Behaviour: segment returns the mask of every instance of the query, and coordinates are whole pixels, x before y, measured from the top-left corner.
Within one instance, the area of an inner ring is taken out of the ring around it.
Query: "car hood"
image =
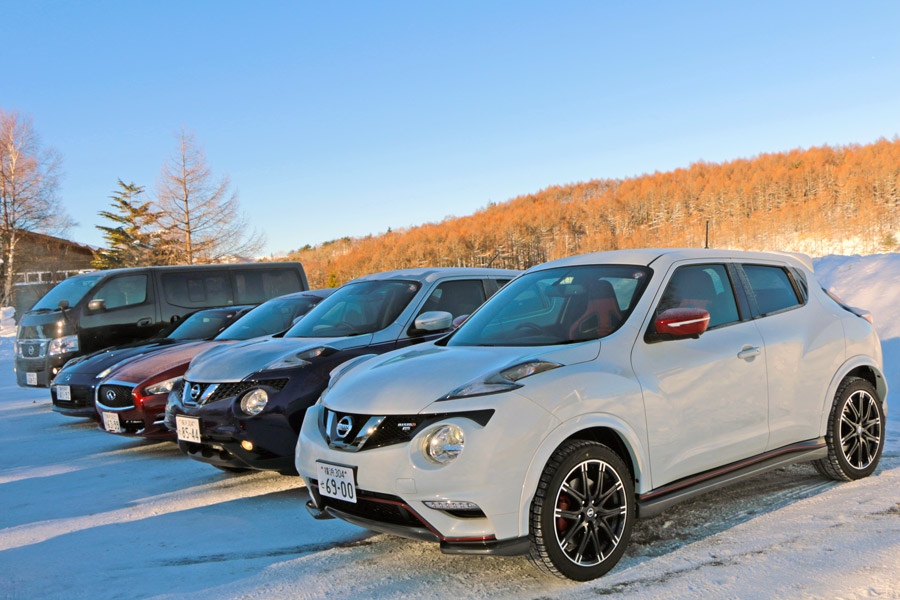
[[[237,382],[258,371],[282,357],[321,346],[328,346],[337,349],[343,349],[369,345],[374,337],[370,334],[355,336],[331,338],[270,338],[254,339],[236,343],[220,349],[215,348],[196,358],[185,375],[185,379],[192,382],[214,383]]]
[[[180,364],[187,363],[200,352],[223,342],[205,341],[197,341],[159,350],[144,356],[137,357],[115,370],[109,375],[110,379],[125,383],[139,383],[155,375],[173,368]]]
[[[443,396],[468,383],[525,361],[539,359],[570,365],[593,360],[599,355],[600,341],[591,341],[572,345],[548,347],[514,347],[438,346],[433,343],[395,351],[363,361],[357,366],[352,366],[328,392],[324,402],[328,408],[340,412],[363,414],[417,414]],[[531,376],[537,378],[548,376],[543,373]],[[527,386],[527,378],[523,382]]]
[[[172,348],[185,343],[184,341],[163,339],[155,342],[124,346],[96,352],[76,363],[63,369],[66,373],[89,374],[95,375],[114,365],[124,361],[162,350]]]

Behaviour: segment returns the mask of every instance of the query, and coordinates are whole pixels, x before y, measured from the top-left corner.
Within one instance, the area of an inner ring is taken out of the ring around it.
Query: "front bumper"
[[[166,402],[166,395],[161,395],[156,397],[152,396],[145,399],[139,405],[124,409],[114,409],[97,405],[96,410],[99,422],[99,429],[106,432],[127,437],[136,437],[161,440],[175,440],[175,434],[164,425]],[[103,413],[115,413],[118,417],[122,432],[107,431],[104,426]]]
[[[52,410],[66,416],[94,418],[96,415],[94,405],[96,389],[96,385],[99,381],[94,374],[64,374],[65,381],[54,381],[50,388],[52,403]],[[57,389],[58,385],[68,385],[70,393],[71,400],[59,400]]]
[[[322,435],[318,423],[323,417],[324,405],[313,406],[308,412],[298,440],[295,462],[298,472],[306,481],[316,509],[364,527],[417,539],[439,541],[445,552],[490,553],[490,547],[520,548],[520,540],[529,532],[520,530],[520,507],[523,495],[523,484],[530,459],[553,420],[546,411],[523,397],[508,392],[507,398],[492,405],[497,411],[484,426],[462,416],[449,416],[417,432],[411,441],[352,452],[330,447]],[[456,461],[439,467],[427,461],[421,453],[422,441],[431,429],[447,422],[463,428],[466,446]],[[324,496],[318,492],[318,461],[354,468],[358,502],[352,503]],[[481,509],[481,513],[462,516],[446,511],[429,508],[424,501],[471,501]]]
[[[56,375],[62,368],[64,364],[74,357],[74,353],[68,353],[56,355],[39,357],[41,358],[30,359],[17,356],[15,360],[16,380],[18,386],[23,387],[49,387],[50,383]],[[28,373],[34,373],[35,384],[28,384]]]
[[[270,470],[289,475],[295,475],[293,454],[297,438],[297,431],[291,424],[292,419],[288,399],[293,396],[290,386],[278,389],[266,386],[265,380],[259,380],[259,385],[269,393],[269,403],[261,414],[251,417],[240,411],[239,401],[246,389],[235,395],[228,395],[200,405],[185,403],[182,393],[177,389],[170,394],[165,413],[165,427],[172,432],[176,431],[176,417],[180,415],[200,419],[200,443],[179,440],[179,448],[190,458],[220,467],[243,469]],[[244,448],[243,443],[253,444],[250,450]]]

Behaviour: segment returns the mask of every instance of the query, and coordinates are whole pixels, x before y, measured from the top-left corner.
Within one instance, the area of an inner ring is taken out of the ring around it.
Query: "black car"
[[[209,350],[193,360],[182,385],[172,388],[166,410],[166,427],[177,432],[180,449],[192,458],[226,470],[263,469],[295,474],[293,455],[304,414],[324,390],[333,368],[362,355],[381,353],[440,337],[450,330],[452,321],[469,314],[519,272],[507,270],[446,268],[397,271],[366,276],[344,285],[280,338],[258,339]]]
[[[94,395],[96,386],[106,375],[119,366],[143,356],[192,341],[212,339],[253,308],[249,305],[197,311],[156,338],[100,351],[71,360],[55,377],[50,387],[53,411],[64,415],[76,417],[90,417],[94,415]]]
[[[309,289],[306,276],[301,263],[262,263],[258,264],[184,266],[133,268],[85,273],[62,281],[41,298],[20,320],[17,334],[15,366],[18,386],[46,387],[63,366],[73,358],[107,348],[151,338],[185,315],[199,309],[261,303],[274,297]]]

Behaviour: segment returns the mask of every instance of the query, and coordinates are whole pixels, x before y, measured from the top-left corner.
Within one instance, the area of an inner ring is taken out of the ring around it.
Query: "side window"
[[[107,309],[111,309],[145,303],[147,296],[147,275],[141,274],[116,277],[107,282],[94,294],[93,299],[103,299]]]
[[[765,315],[788,308],[799,305],[800,303],[786,271],[781,267],[757,265],[742,265],[756,300],[761,315]]]
[[[162,282],[167,302],[172,305],[183,307],[205,307],[224,306],[233,304],[230,284],[228,280],[228,272],[222,271],[213,273],[198,271],[193,272],[184,272],[166,273],[162,275]]]
[[[724,265],[694,265],[681,267],[676,270],[669,282],[657,308],[657,316],[664,311],[673,308],[699,308],[708,311],[710,315],[709,328],[738,321],[739,315],[727,271]]]
[[[792,267],[789,269],[793,275],[793,278],[799,288],[801,297],[801,303],[805,304],[808,299],[809,292],[808,291],[808,284],[804,273],[799,269]]]
[[[282,295],[302,291],[299,275],[294,269],[284,268],[280,269],[274,268],[272,269],[238,269],[234,271],[235,277],[235,301],[239,304],[257,304]]]
[[[481,280],[459,280],[443,282],[434,290],[424,304],[422,308],[416,316],[432,311],[443,311],[451,313],[454,318],[474,312],[485,300],[485,293],[483,284]]]

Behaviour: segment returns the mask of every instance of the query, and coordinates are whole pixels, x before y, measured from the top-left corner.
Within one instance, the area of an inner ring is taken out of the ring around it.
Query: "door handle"
[[[143,318],[139,320],[138,320],[136,324],[139,327],[149,326],[152,322],[151,318]]]
[[[741,359],[748,360],[753,358],[757,356],[761,353],[761,349],[759,347],[745,346],[736,356]]]

